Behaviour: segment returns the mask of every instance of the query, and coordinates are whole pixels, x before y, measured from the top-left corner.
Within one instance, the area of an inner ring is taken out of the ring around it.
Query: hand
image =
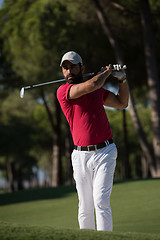
[[[112,71],[112,65],[110,63],[108,66],[102,67],[100,71],[99,70],[98,75],[99,73],[103,73],[103,72],[107,71],[111,73]]]
[[[118,80],[122,80],[126,79],[126,72],[125,71],[121,69],[121,65],[117,64],[112,66],[114,67],[112,68],[114,68],[112,72],[112,76],[116,77]]]

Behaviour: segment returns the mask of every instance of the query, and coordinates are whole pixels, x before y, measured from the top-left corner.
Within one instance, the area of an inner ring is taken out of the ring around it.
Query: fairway
[[[77,217],[78,205],[78,201],[76,191],[74,186],[70,186],[54,188],[49,188],[32,190],[28,190],[12,193],[0,194],[0,239],[45,239],[44,234],[49,239],[94,239],[95,235],[97,239],[118,239],[156,239],[154,240],[160,239],[160,182],[159,178],[154,180],[144,180],[123,182],[114,184],[111,198],[111,202],[113,215],[114,229],[114,233],[97,232],[86,230],[80,231],[78,225]]]

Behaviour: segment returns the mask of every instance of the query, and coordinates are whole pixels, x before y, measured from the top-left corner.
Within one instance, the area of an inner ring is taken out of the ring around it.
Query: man
[[[67,83],[63,85],[61,85],[57,91],[57,97],[66,118],[69,124],[72,135],[75,148],[71,154],[74,177],[78,194],[79,202],[79,210],[78,217],[80,229],[95,229],[95,224],[94,209],[95,209],[96,216],[97,231],[112,231],[112,216],[110,204],[110,197],[112,188],[114,172],[116,164],[117,153],[117,149],[113,141],[113,135],[103,106],[107,106],[122,109],[126,108],[128,105],[128,100],[129,96],[128,87],[126,80],[126,75],[124,71],[113,71],[110,65],[102,68],[99,73],[88,81],[83,81],[83,75],[85,67],[79,54],[73,51],[70,51],[63,55],[61,62],[62,71]],[[117,95],[103,88],[104,83],[111,74],[119,79],[119,91]]]

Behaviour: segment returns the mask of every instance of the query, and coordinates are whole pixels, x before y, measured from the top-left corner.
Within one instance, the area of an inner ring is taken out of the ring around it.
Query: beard
[[[67,75],[65,79],[68,83],[75,84],[82,83],[83,81],[83,77],[81,72],[76,75],[71,73]]]

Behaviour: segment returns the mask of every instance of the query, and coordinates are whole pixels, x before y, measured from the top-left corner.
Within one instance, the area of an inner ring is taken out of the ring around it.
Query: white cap
[[[80,55],[77,53],[73,51],[68,51],[70,52],[65,53],[62,58],[60,65],[61,67],[63,63],[63,62],[67,60],[74,64],[82,63],[81,64],[83,65],[82,59]]]

